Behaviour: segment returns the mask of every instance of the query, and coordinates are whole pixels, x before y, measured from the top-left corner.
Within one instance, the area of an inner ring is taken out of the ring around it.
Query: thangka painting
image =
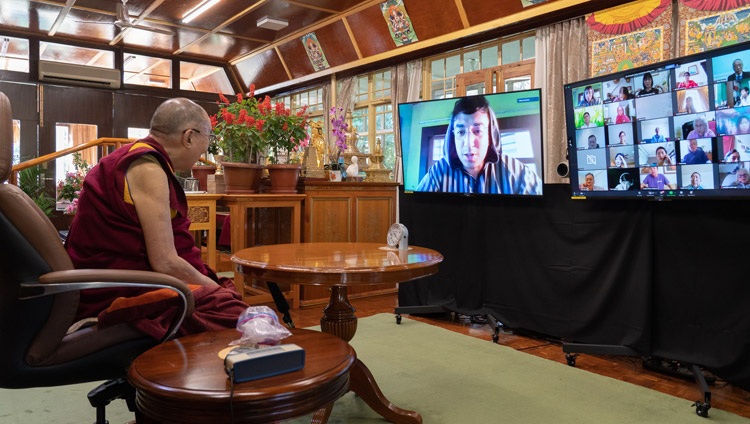
[[[663,28],[654,28],[649,30],[634,32],[624,35],[592,42],[591,71],[591,76],[603,75],[662,61],[663,59],[662,52]]]
[[[318,71],[326,69],[330,66],[320,45],[314,32],[302,35],[301,40],[304,46],[310,61],[315,71]]]
[[[750,6],[726,11],[705,11],[697,10],[680,3],[679,13],[681,20],[684,24],[681,40],[685,55],[697,53],[750,40]]]
[[[418,39],[404,5],[402,0],[389,0],[380,5],[383,16],[388,25],[391,36],[397,47],[414,42],[418,41]]]
[[[598,76],[659,62],[671,58],[672,16],[671,0],[639,0],[633,2],[590,14],[586,19],[588,30],[587,38],[591,47],[590,66],[590,76]]]

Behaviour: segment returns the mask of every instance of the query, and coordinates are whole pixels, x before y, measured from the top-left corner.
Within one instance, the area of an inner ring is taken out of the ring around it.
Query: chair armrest
[[[19,299],[27,299],[86,289],[117,287],[137,287],[159,289],[165,288],[174,291],[182,301],[180,310],[161,342],[172,339],[186,317],[192,314],[195,306],[193,295],[187,284],[178,279],[168,275],[156,272],[131,270],[93,269],[55,271],[40,276],[37,283],[25,283],[20,285]]]

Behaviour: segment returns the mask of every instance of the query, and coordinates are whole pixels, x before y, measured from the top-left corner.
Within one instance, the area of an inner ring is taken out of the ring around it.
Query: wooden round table
[[[221,358],[217,354],[229,346],[230,342],[239,338],[241,333],[231,329],[222,331],[196,334],[169,341],[151,349],[135,359],[129,368],[128,379],[136,390],[137,423],[156,423],[209,424],[234,422],[239,423],[267,423],[297,417],[317,411],[322,420],[316,422],[325,422],[334,402],[349,390],[349,372],[356,359],[355,351],[347,343],[332,335],[301,329],[292,329],[292,336],[282,340],[282,343],[294,343],[305,349],[305,367],[298,371],[236,384],[233,391]]]
[[[357,320],[354,309],[348,300],[347,287],[351,286],[390,283],[402,283],[435,274],[444,256],[432,249],[411,245],[408,250],[393,250],[380,243],[325,242],[267,245],[243,249],[235,253],[231,259],[244,276],[268,282],[314,285],[331,287],[331,296],[321,319],[322,330],[348,341],[354,337],[357,327]],[[359,359],[351,369],[351,390],[358,394],[371,408],[388,420],[395,423],[422,423],[421,416],[416,412],[399,408],[385,398],[370,371]]]

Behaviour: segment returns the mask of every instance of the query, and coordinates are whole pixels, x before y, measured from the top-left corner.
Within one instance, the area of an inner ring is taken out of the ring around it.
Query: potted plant
[[[213,132],[219,138],[218,145],[226,159],[221,162],[224,169],[225,186],[227,194],[234,194],[253,193],[257,192],[261,181],[263,169],[261,157],[266,150],[265,140],[262,136],[264,123],[260,116],[258,100],[253,96],[255,87],[251,84],[249,97],[243,97],[242,93],[238,93],[235,102],[230,102],[223,94],[219,94],[219,111],[211,117]]]
[[[309,142],[309,136],[307,132],[308,120],[306,114],[306,106],[294,115],[281,101],[272,105],[270,99],[267,95],[259,105],[259,110],[264,122],[263,134],[268,150],[270,163],[267,167],[271,186],[270,193],[296,193],[296,187],[301,166],[298,154]]]
[[[341,181],[342,177],[341,173],[343,170],[343,159],[340,155],[347,149],[346,134],[349,129],[343,112],[343,108],[334,106],[330,109],[329,114],[331,126],[331,130],[335,143],[335,149],[330,156],[330,163],[325,166],[328,175],[329,181]]]
[[[74,171],[66,173],[65,178],[58,182],[57,191],[58,193],[57,200],[67,203],[64,212],[65,215],[74,215],[77,211],[78,198],[82,189],[84,179],[89,169],[89,165],[79,152],[75,152],[73,156]]]

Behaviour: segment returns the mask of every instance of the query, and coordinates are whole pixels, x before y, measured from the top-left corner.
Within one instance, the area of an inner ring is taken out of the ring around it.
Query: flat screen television
[[[571,188],[573,198],[640,198],[654,200],[712,197],[750,197],[750,173],[750,58],[750,43],[744,43],[638,68],[564,85]]]
[[[479,195],[542,196],[543,180],[541,113],[541,93],[539,89],[529,90],[404,103],[398,105],[398,113],[405,192],[443,192]]]

